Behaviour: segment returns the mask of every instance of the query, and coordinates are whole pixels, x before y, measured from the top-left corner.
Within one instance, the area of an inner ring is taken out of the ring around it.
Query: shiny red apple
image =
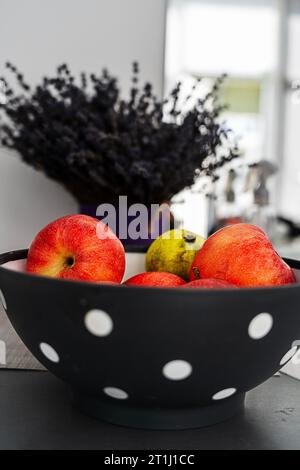
[[[292,270],[278,254],[275,250],[264,232],[257,226],[243,223],[225,227],[218,231],[208,238],[200,250],[196,254],[190,273],[190,280],[202,278],[213,278],[220,279],[239,286],[271,286],[287,284],[295,282],[295,276]]]
[[[39,232],[33,241],[29,250],[27,262],[27,271],[31,273],[64,279],[98,282],[106,282],[121,283],[125,269],[125,254],[123,245],[114,233],[103,223],[92,217],[81,215],[69,215],[56,220]]]
[[[138,274],[132,277],[125,282],[125,285],[130,286],[138,286],[159,287],[178,287],[187,283],[180,277],[174,274],[166,272],[146,272],[144,273]]]

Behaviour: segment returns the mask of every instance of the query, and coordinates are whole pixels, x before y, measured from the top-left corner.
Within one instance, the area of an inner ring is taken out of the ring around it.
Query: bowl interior
[[[124,281],[135,275],[146,271],[146,266],[145,268],[146,253],[138,253],[130,252],[126,254],[126,267],[123,280]],[[12,261],[8,261],[0,265],[4,268],[15,271],[26,273],[26,258],[24,259],[17,259]],[[298,268],[292,268],[298,284],[300,282],[300,264]],[[286,261],[291,261],[291,265],[295,264],[295,266],[299,264],[299,262],[291,260]]]
[[[146,256],[145,253],[126,253],[126,267],[124,276],[123,281],[125,281],[131,277],[137,274],[141,273],[145,271],[145,260]],[[18,260],[8,261],[0,265],[4,268],[14,271],[26,273],[26,259],[16,259]]]

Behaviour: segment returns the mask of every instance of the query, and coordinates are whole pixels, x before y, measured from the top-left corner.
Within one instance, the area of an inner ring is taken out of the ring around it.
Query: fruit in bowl
[[[166,272],[146,272],[144,273],[138,274],[132,277],[125,282],[125,285],[130,286],[158,287],[177,287],[185,285],[186,283],[182,278],[174,274]]]
[[[146,258],[146,271],[156,271],[169,272],[177,275],[188,281],[191,266],[196,254],[205,241],[205,238],[190,231],[182,229],[176,229],[164,233],[153,242],[148,250]]]
[[[190,281],[201,278],[214,278],[223,280],[241,287],[256,286],[271,286],[295,283],[295,276],[293,271],[278,254],[273,247],[266,235],[259,227],[248,224],[235,224],[235,225],[224,227],[209,237],[202,247],[195,256],[190,273]]]
[[[125,253],[123,245],[117,237],[106,225],[94,218],[83,215],[70,215],[59,219],[49,224],[37,234],[30,247],[27,260],[27,271],[31,273],[64,279],[99,282],[106,282],[121,283],[125,268]]]
[[[227,226],[212,235],[207,239],[187,230],[174,230],[167,232],[154,241],[148,250],[146,257],[146,272],[138,272],[125,281],[125,285],[156,287],[219,288],[273,286],[294,283],[296,279],[293,271],[277,253],[263,231],[258,227],[248,224],[236,224],[231,226]],[[52,277],[101,283],[121,283],[125,272],[125,254],[123,245],[111,229],[96,219],[85,215],[70,215],[59,219],[49,224],[37,234],[30,247],[27,260],[27,272]]]
[[[65,282],[58,269],[55,273],[57,280],[44,276],[29,276],[10,265],[16,262],[23,268],[28,250],[0,254],[0,298],[15,329],[25,344],[43,365],[71,387],[73,404],[84,412],[103,420],[129,426],[157,429],[172,429],[198,427],[222,421],[231,417],[243,409],[245,393],[257,386],[284,366],[298,351],[300,324],[299,308],[300,284],[279,286],[278,279],[294,283],[293,269],[300,275],[300,261],[288,260],[288,267],[270,246],[261,230],[242,225],[237,230],[234,237],[230,227],[214,234],[197,253],[194,264],[202,278],[188,284],[181,278],[171,273],[155,272],[142,273],[127,282],[128,287],[95,284],[87,282]],[[267,252],[271,258],[264,259],[269,284],[275,280],[268,274],[273,269],[277,274],[276,283],[270,288],[237,289],[219,276],[229,277],[230,269],[229,263],[234,262],[236,244],[240,269],[235,267],[237,287],[263,277],[264,266],[252,257],[251,249],[261,243],[265,250],[256,252],[257,256]],[[145,268],[132,252],[127,256],[131,274]],[[177,285],[167,289],[137,288],[150,280],[159,288],[167,278]],[[205,269],[211,269],[215,275],[205,278]],[[93,278],[93,265],[88,265],[91,271],[89,280]],[[47,247],[56,253],[55,245]],[[100,236],[99,245],[106,246]],[[40,250],[46,241],[41,238]],[[253,265],[247,265],[248,255]],[[67,223],[64,230],[72,231]],[[47,251],[44,261],[51,257]],[[214,293],[210,290],[211,286],[217,287]],[[80,273],[75,270],[72,275],[76,276]],[[243,272],[243,264],[249,271]],[[203,269],[198,266],[203,260]],[[56,238],[61,239],[61,231]]]
[[[0,255],[0,285],[2,302],[15,329],[27,347],[45,367],[71,387],[73,404],[81,410],[100,419],[119,424],[145,428],[173,429],[196,427],[215,423],[227,419],[243,409],[245,393],[269,378],[296,354],[300,328],[299,304],[300,285],[274,286],[270,289],[196,289],[183,288],[153,289],[104,285],[27,275],[5,265],[26,259],[27,250]],[[300,262],[290,260],[288,264],[300,273]]]

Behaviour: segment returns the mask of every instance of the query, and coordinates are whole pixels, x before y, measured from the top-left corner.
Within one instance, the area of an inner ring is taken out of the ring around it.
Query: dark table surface
[[[248,394],[245,413],[226,422],[210,427],[196,430],[174,431],[146,431],[124,428],[103,423],[83,415],[71,407],[66,386],[47,372],[0,370],[0,449],[100,449],[104,450],[149,449],[173,450],[180,449],[300,449],[300,382],[283,375],[272,378],[264,384]]]

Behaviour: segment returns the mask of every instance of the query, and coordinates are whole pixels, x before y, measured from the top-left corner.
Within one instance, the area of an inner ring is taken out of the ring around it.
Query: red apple
[[[192,281],[181,287],[186,288],[220,288],[218,289],[227,288],[236,288],[238,287],[223,280],[210,278],[211,279],[200,279]]]
[[[212,278],[221,279],[238,286],[267,286],[287,284],[295,282],[295,277],[292,270],[275,251],[271,243],[264,232],[258,227],[248,224],[237,224],[225,227],[209,237],[202,247],[197,253],[192,266],[190,274],[190,280],[202,278]]]
[[[180,277],[174,274],[166,272],[146,272],[133,276],[124,283],[128,286],[138,286],[159,287],[177,287],[183,285],[187,283]]]
[[[85,281],[100,282],[106,281],[120,283],[123,277],[125,269],[125,254],[123,245],[113,232],[104,224],[96,219],[85,215],[70,215],[59,219],[46,226],[35,238],[29,250],[27,262],[27,272],[52,277]]]

